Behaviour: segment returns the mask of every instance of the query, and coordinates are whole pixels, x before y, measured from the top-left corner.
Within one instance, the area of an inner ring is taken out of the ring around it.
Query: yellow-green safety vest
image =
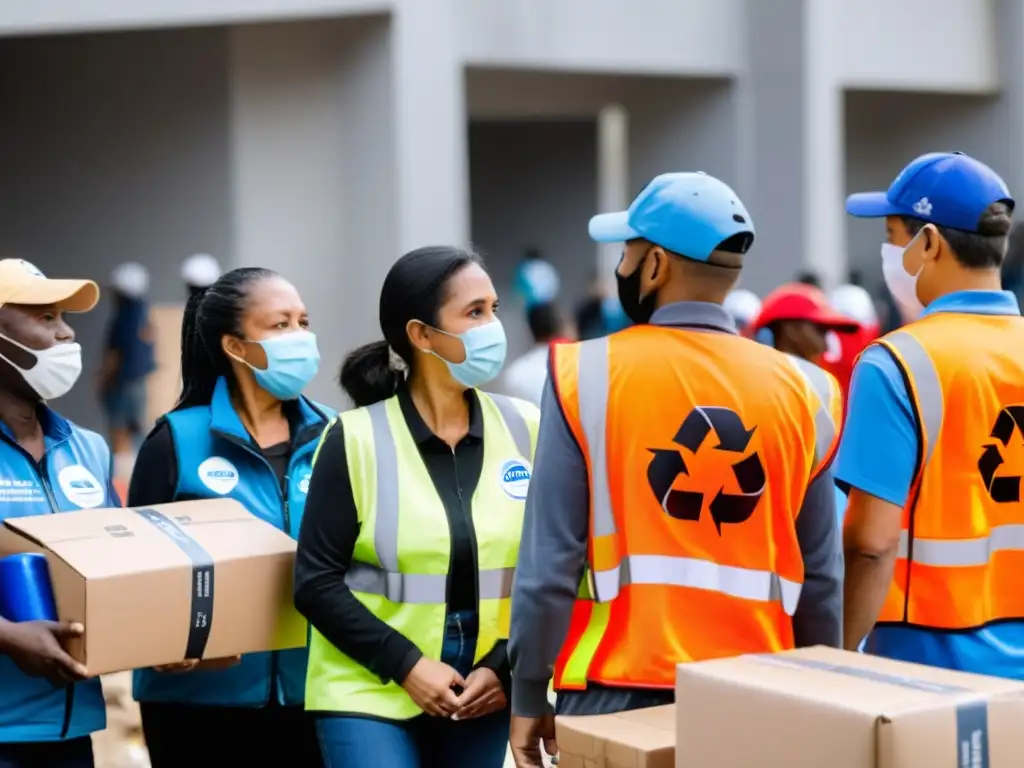
[[[345,581],[356,597],[376,616],[410,639],[428,657],[439,660],[445,631],[447,586],[451,541],[446,512],[404,418],[397,396],[388,400],[341,414],[348,466],[360,527]],[[478,392],[484,431],[484,454],[481,475],[470,505],[477,545],[479,633],[476,648],[476,662],[485,656],[499,639],[507,638],[512,580],[518,556],[525,502],[536,444],[539,412],[534,405],[512,398]],[[423,712],[396,682],[382,683],[381,678],[336,648],[314,628],[311,633],[305,704],[308,711],[349,712],[405,721]],[[332,471],[317,466],[313,471]]]

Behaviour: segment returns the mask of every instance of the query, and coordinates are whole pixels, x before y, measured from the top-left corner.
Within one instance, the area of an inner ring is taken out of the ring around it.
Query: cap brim
[[[833,331],[842,332],[853,332],[858,330],[862,327],[857,321],[845,315],[829,310],[824,310],[817,312],[814,316],[807,319],[819,326]]]
[[[773,309],[767,312],[762,311],[748,326],[752,332],[769,326],[776,322],[793,321],[803,321],[812,323],[827,330],[839,332],[852,332],[860,330],[862,326],[855,320],[845,315],[825,309],[817,310],[811,313],[804,312],[780,311]]]
[[[628,225],[628,212],[623,211],[614,213],[600,214],[591,218],[589,223],[588,230],[590,237],[595,241],[601,243],[618,243],[638,238],[642,236]]]
[[[40,279],[19,289],[7,298],[6,303],[35,306],[52,305],[69,312],[85,312],[94,308],[99,301],[99,288],[95,282],[88,280],[50,279]]]
[[[873,218],[880,218],[901,213],[887,200],[886,192],[868,192],[852,194],[846,200],[846,212],[854,217]]]

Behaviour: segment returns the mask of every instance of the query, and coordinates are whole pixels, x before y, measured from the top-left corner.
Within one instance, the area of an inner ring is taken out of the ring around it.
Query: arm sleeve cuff
[[[496,674],[507,697],[511,695],[511,674],[506,641],[499,641],[489,653],[482,658],[475,668],[488,668]]]
[[[423,656],[422,652],[402,635],[396,633],[396,636],[408,643],[410,647],[401,658],[401,661],[395,667],[390,679],[401,686],[413,668]]]
[[[512,712],[514,716],[535,718],[545,716],[551,712],[551,706],[548,697],[548,681],[539,682],[517,678],[512,679]]]

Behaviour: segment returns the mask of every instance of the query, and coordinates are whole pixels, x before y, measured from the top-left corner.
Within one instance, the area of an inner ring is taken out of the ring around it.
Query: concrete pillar
[[[456,57],[455,27],[450,0],[411,0],[399,3],[391,16],[237,27],[231,30],[230,63],[235,265],[256,264],[277,269],[299,286],[320,339],[322,370],[309,393],[334,404],[340,403],[335,377],[344,354],[358,344],[381,338],[377,320],[379,290],[389,266],[404,252],[425,244],[468,243],[468,187],[466,122],[462,73]]]
[[[843,92],[839,76],[840,51],[837,0],[804,0],[804,10],[807,20],[803,38],[804,50],[804,166],[803,230],[805,240],[803,258],[804,264],[819,274],[826,289],[845,282],[847,267],[844,196],[844,143]]]
[[[1019,0],[994,0],[997,70],[1000,74],[1002,91],[992,110],[991,118],[987,121],[993,133],[990,141],[999,148],[999,160],[994,169],[1001,174],[1018,201],[1024,200],[1024,148],[1019,141],[1007,141],[1006,137],[1024,136],[1024,48],[1020,45],[1024,36],[1024,4]],[[1017,216],[1019,221],[1023,209],[1019,204]]]
[[[397,254],[396,222],[400,211],[395,202],[389,23],[384,17],[239,27],[231,31],[230,74],[235,257],[233,266],[256,265],[274,268],[296,284],[308,308],[322,351],[321,371],[308,393],[336,406],[342,402],[334,381],[341,359],[354,345],[380,337],[376,322],[380,281]]]
[[[430,244],[467,244],[469,239],[469,193],[467,123],[464,76],[458,56],[459,45],[453,0],[403,0],[397,4],[392,23],[393,123],[397,177],[396,195],[399,229],[399,252]]]
[[[800,268],[813,267],[828,285],[840,279],[845,269],[842,157],[842,103],[832,63],[836,49],[830,23],[836,17],[833,0],[747,0],[745,7],[747,61],[736,86],[738,191],[753,217],[757,231],[755,246],[745,264],[743,284],[762,292],[792,278]]]
[[[597,122],[597,207],[595,212],[608,212],[624,210],[632,200],[629,187],[629,117],[625,108],[618,104],[609,104],[599,112]],[[610,280],[622,253],[622,244],[597,244],[597,269],[599,275]]]

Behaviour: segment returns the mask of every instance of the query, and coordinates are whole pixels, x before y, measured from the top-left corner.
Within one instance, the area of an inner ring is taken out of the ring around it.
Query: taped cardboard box
[[[307,624],[294,607],[292,593],[295,542],[283,532],[250,514],[239,502],[228,499],[183,502],[136,509],[99,509],[8,519],[0,527],[0,555],[22,552],[40,552],[46,555],[60,619],[84,623],[85,635],[70,644],[68,651],[94,675],[176,662],[186,658],[221,658],[245,653],[301,647],[306,644]]]
[[[677,768],[748,768],[776,766],[795,768],[1020,768],[1024,762],[1024,683],[951,671],[819,647],[771,655],[755,655],[682,665],[677,668]]]
[[[662,706],[607,715],[565,717],[556,717],[556,739],[559,749],[559,768],[670,768],[674,765],[676,716],[674,706]]]

